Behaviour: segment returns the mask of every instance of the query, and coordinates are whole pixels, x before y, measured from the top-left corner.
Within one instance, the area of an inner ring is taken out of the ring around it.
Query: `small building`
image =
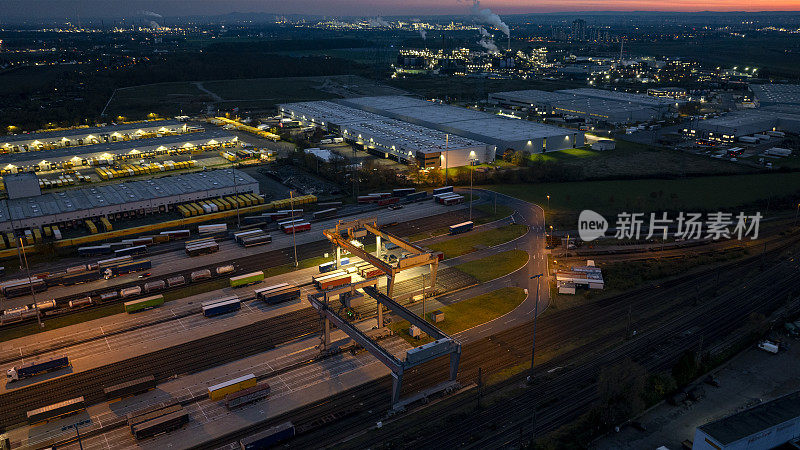
[[[604,289],[604,282],[602,274],[602,270],[598,267],[590,265],[584,266],[574,266],[569,270],[560,270],[556,272],[556,283],[560,293],[574,294],[577,287],[593,289]]]
[[[698,427],[695,432],[693,444],[693,450],[735,450],[768,449],[777,447],[796,439],[800,438],[800,391],[798,391]]]
[[[591,145],[592,150],[600,151],[615,150],[615,141],[606,139],[602,139],[595,142]]]

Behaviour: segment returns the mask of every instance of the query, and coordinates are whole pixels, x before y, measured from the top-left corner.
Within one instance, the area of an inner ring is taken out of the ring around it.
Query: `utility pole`
[[[295,226],[292,226],[292,235],[294,254],[295,266],[296,270],[299,266],[297,254],[296,242],[295,233]],[[291,219],[294,220],[294,216],[293,195],[294,191],[290,189],[290,201],[291,215]]]
[[[444,153],[445,161],[445,171],[444,182],[444,186],[447,186],[447,182],[448,178],[447,179],[448,166],[449,162],[448,159],[448,154],[447,152],[449,144],[449,134],[446,134],[445,149]]]
[[[473,166],[473,159],[470,159],[470,192],[469,213],[469,220],[472,221],[472,213],[473,193],[473,171],[474,173]]]
[[[534,381],[535,353],[536,332],[536,328],[538,316],[538,309],[540,280],[543,275],[541,273],[530,277],[530,279],[536,278],[537,282],[536,289],[536,301],[534,311],[532,356],[530,372],[528,379],[529,384],[532,385]],[[534,442],[536,421],[536,405],[534,400],[533,404],[531,438],[531,442]]]

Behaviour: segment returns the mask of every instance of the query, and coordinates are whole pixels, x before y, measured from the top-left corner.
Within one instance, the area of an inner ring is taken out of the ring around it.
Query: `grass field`
[[[226,100],[265,100],[277,103],[292,101],[321,100],[335,98],[336,96],[318,89],[324,82],[314,78],[259,78],[255,79],[223,80],[202,82],[205,88]]]
[[[528,253],[522,250],[511,250],[499,253],[455,266],[458,269],[474,277],[481,282],[486,282],[505,275],[514,271],[525,265],[528,260]]]
[[[526,295],[523,289],[514,287],[506,287],[440,308],[445,316],[445,321],[436,324],[439,329],[450,335],[490,321],[511,311],[525,301]],[[393,332],[415,346],[421,345],[432,340],[428,337],[421,339],[414,339],[408,335],[409,322],[402,320],[388,325]],[[431,322],[430,312],[425,319]]]
[[[474,218],[473,221],[475,225],[479,225],[489,223],[506,217],[513,213],[513,209],[504,205],[497,205],[496,212],[495,211],[494,205],[485,203],[473,207],[474,211],[479,211],[485,214],[484,216]],[[449,233],[449,226],[440,228],[428,230],[412,235],[407,238],[412,242],[427,239],[432,237],[444,235]]]
[[[584,209],[591,209],[603,214],[616,214],[622,211],[644,212],[670,210],[698,211],[743,206],[771,197],[786,196],[795,192],[800,193],[800,173],[775,173],[767,174],[737,175],[672,179],[623,180],[528,184],[493,185],[484,187],[540,205],[547,211],[548,223],[574,230],[577,226],[577,214]],[[550,195],[550,211],[548,207],[547,195]]]
[[[484,231],[469,235],[429,245],[428,247],[435,251],[443,251],[445,259],[458,256],[478,250],[480,248],[490,247],[510,241],[524,235],[527,230],[526,226],[518,224],[513,224],[500,227],[495,229]]]

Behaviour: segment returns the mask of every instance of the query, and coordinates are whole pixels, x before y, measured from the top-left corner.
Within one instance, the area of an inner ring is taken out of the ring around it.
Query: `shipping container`
[[[399,197],[390,197],[388,198],[384,198],[377,201],[377,205],[380,206],[385,206],[395,204],[399,202]]]
[[[124,255],[126,256],[121,256],[113,258],[101,260],[100,259],[97,263],[98,268],[100,269],[125,263],[132,261],[133,257],[130,255]]]
[[[104,277],[107,279],[117,276],[150,269],[152,266],[151,260],[139,260],[105,268],[102,272]]]
[[[230,279],[230,287],[234,288],[246,286],[258,283],[264,280],[264,275],[263,271],[259,271],[232,277]]]
[[[392,195],[396,197],[405,197],[408,195],[415,193],[416,189],[414,188],[398,188],[392,190]]]
[[[69,358],[65,355],[62,356],[30,362],[18,367],[17,366],[13,367],[7,371],[7,379],[10,381],[18,380],[36,375],[70,366]]]
[[[137,255],[148,254],[148,249],[146,245],[138,245],[134,246],[120,249],[114,251],[114,256],[123,256],[130,255],[132,256]]]
[[[124,303],[125,312],[130,313],[136,312],[156,307],[163,305],[164,301],[163,295],[157,295],[153,296],[144,298],[127,302]]]
[[[301,292],[300,288],[296,286],[290,285],[287,283],[281,283],[281,284],[265,288],[255,290],[255,294],[258,299],[270,304],[275,304],[300,298]]]
[[[284,423],[247,437],[240,440],[240,450],[259,450],[269,448],[290,439],[295,436],[295,428],[291,421]]]
[[[72,414],[85,410],[86,408],[84,397],[79,397],[53,404],[27,412],[27,423],[30,425],[55,418]]]
[[[19,280],[10,284],[2,284],[2,292],[5,297],[10,298],[28,295],[32,292],[37,293],[47,290],[47,285],[44,280],[37,278],[33,278],[29,280]]]
[[[271,235],[263,233],[245,238],[241,241],[241,245],[246,248],[255,246],[269,244],[272,240]]]
[[[433,189],[432,194],[433,195],[441,194],[446,193],[451,193],[454,191],[453,186],[444,186],[446,187],[437,188]]]
[[[313,213],[313,219],[318,220],[326,219],[335,217],[337,215],[338,209],[336,208],[331,208],[319,211]]]
[[[156,381],[153,375],[149,375],[144,377],[129,381],[106,387],[104,387],[104,393],[106,400],[112,400],[118,398],[131,396],[143,393],[155,388],[156,386]]]
[[[67,275],[60,277],[60,284],[67,285],[71,285],[83,283],[97,280],[101,278],[100,273],[95,271],[85,271],[87,272],[78,273]]]
[[[112,253],[110,245],[98,245],[100,246],[78,247],[78,256],[92,256],[103,255]]]
[[[188,242],[185,247],[185,251],[190,257],[213,253],[219,251],[219,244],[212,239],[210,239],[203,242],[189,244]]]
[[[100,301],[103,302],[112,300],[120,297],[120,296],[119,292],[115,291],[109,291],[111,292],[107,292],[100,294]]]
[[[253,230],[242,231],[234,233],[233,236],[234,242],[241,243],[244,238],[250,237],[261,234],[264,234],[264,231],[260,229],[251,229]]]
[[[474,225],[472,221],[464,222],[450,226],[449,229],[449,234],[452,235],[468,232],[472,230]]]
[[[225,397],[226,408],[231,409],[255,402],[265,398],[269,395],[271,389],[268,383],[264,382],[250,388],[245,389],[235,393],[229,394]]]
[[[305,231],[309,231],[311,228],[311,224],[308,222],[301,222],[303,223],[298,223],[287,226],[283,228],[284,233],[288,234],[301,232]]]
[[[208,387],[209,398],[213,401],[217,401],[223,399],[226,395],[256,386],[257,382],[256,376],[252,374],[248,374],[243,376]]]
[[[142,422],[132,426],[132,433],[137,440],[144,439],[181,428],[189,421],[188,413],[182,409],[181,410],[155,418],[146,422]]]
[[[126,422],[132,434],[136,425],[182,410],[182,406],[176,399],[170,399],[170,400],[146,407],[127,414],[126,415]]]
[[[208,301],[202,303],[202,309],[204,316],[209,317],[227,313],[241,309],[241,301],[238,297],[234,296],[221,299]]]

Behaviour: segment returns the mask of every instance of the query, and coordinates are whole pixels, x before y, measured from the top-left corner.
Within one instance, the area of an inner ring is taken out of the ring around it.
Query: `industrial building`
[[[467,165],[473,160],[480,163],[494,160],[494,147],[485,143],[455,135],[449,135],[445,132],[391,118],[328,101],[315,101],[280,105],[281,113],[307,124],[312,124],[341,135],[349,142],[381,156],[398,160],[402,162],[418,161],[422,167],[453,167]]]
[[[62,166],[66,163],[70,163],[74,167],[95,165],[122,159],[141,158],[147,155],[157,155],[174,153],[181,149],[207,148],[221,146],[235,142],[239,139],[226,130],[212,129],[211,130],[185,135],[174,135],[138,141],[125,141],[106,143],[80,147],[65,147],[39,152],[24,152],[0,154],[0,170],[4,174],[31,171],[48,170]]]
[[[762,449],[774,448],[800,438],[800,392],[795,392],[776,399],[701,426],[696,428],[693,444],[693,450],[729,450]]]
[[[754,95],[759,105],[763,106],[780,105],[800,105],[800,85],[792,84],[754,84],[749,86]]]
[[[477,111],[401,96],[376,96],[335,100],[338,103],[410,123],[475,140],[496,147],[496,151],[501,153],[508,149],[538,153],[581,147],[584,143],[584,136],[582,132],[518,119],[514,119]]]
[[[41,194],[37,186],[24,179],[27,174],[18,180],[23,184],[16,187],[16,177],[5,180],[9,193],[14,192],[14,198],[0,201],[0,231],[6,232],[52,225],[75,225],[86,219],[104,217],[112,220],[123,219],[133,214],[140,214],[170,211],[177,204],[234,194],[259,193],[258,182],[246,173],[231,169],[226,169],[171,176],[68,190],[52,193]]]
[[[186,123],[174,120],[153,121],[105,126],[68,129],[25,134],[9,135],[0,137],[0,150],[7,152],[18,152],[43,150],[104,143],[190,132],[194,129]]]
[[[580,118],[590,123],[617,125],[639,122],[647,122],[661,120],[671,116],[682,101],[621,92],[586,88],[550,92],[538,90],[525,90],[493,93],[489,95],[490,102],[501,106],[531,109],[541,114]]]
[[[795,133],[800,133],[800,113],[797,112],[796,107],[776,105],[752,110],[746,110],[729,113],[715,118],[703,120],[695,120],[685,124],[682,130],[684,136],[688,138],[711,142],[728,143],[734,142],[746,136],[777,131]]]

